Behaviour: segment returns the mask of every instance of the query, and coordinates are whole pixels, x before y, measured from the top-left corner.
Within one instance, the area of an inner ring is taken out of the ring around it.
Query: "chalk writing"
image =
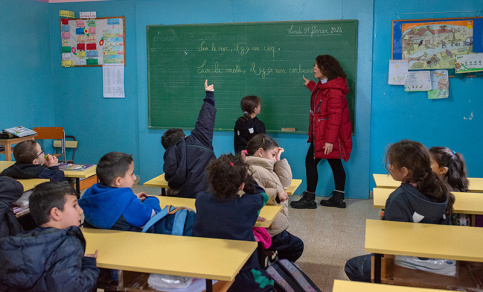
[[[339,27],[318,27],[317,25],[305,26],[307,27],[298,26],[298,27],[292,24],[287,30],[287,34],[290,36],[307,36],[312,37],[316,36],[335,35],[342,35],[343,32],[342,27],[338,26]]]
[[[262,46],[256,45],[251,46],[246,44],[240,43],[236,43],[231,46],[221,45],[214,43],[207,43],[206,41],[202,41],[195,49],[199,52],[203,52],[226,53],[236,53],[242,56],[247,55],[250,51],[255,52],[266,52],[270,54],[273,59],[276,53],[280,51],[280,49],[274,45],[266,45]]]

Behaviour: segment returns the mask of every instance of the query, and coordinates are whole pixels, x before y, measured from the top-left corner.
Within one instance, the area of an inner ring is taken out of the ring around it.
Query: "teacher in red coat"
[[[320,201],[321,206],[345,208],[344,194],[346,175],[341,160],[348,161],[352,148],[351,124],[346,95],[349,91],[346,80],[347,76],[336,59],[329,55],[320,55],[315,59],[314,77],[320,80],[316,83],[307,79],[303,75],[304,84],[311,92],[311,105],[309,127],[309,136],[308,143],[310,143],[305,162],[306,167],[307,187],[300,200],[291,202],[292,208],[305,209],[316,209],[315,195],[318,179],[317,164],[323,159],[327,159],[333,173],[335,188],[329,199]]]

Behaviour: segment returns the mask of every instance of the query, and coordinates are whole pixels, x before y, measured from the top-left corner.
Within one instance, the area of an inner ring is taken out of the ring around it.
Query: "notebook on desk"
[[[92,167],[96,165],[94,164],[81,164],[63,163],[59,163],[59,169],[65,171],[83,171]]]
[[[3,130],[4,134],[5,133],[11,134],[17,137],[23,137],[37,134],[38,133],[30,129],[20,126],[18,127],[8,128]]]

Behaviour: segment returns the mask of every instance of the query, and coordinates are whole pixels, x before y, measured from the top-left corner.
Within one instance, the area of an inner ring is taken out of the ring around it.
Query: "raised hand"
[[[304,81],[304,86],[308,86],[306,85],[311,81],[309,79],[305,78],[304,74],[303,77],[303,78],[305,82]]]
[[[214,92],[214,86],[213,84],[209,85],[208,86],[208,81],[206,78],[205,82],[205,86],[204,84],[205,88],[205,91],[209,91]]]

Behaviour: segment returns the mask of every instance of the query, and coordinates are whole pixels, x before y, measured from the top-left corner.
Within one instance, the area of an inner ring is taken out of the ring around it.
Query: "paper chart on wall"
[[[406,76],[405,89],[405,91],[426,91],[431,90],[431,82],[430,71],[409,71]]]
[[[455,72],[458,73],[469,73],[474,72],[483,71],[483,53],[478,54],[458,55],[456,55],[456,61]]]
[[[435,71],[431,71],[431,77],[432,89],[428,91],[428,99],[435,99],[448,98],[449,96],[449,87],[448,70],[433,70]]]
[[[103,64],[103,96],[106,98],[125,98],[124,83],[124,64]]]
[[[406,60],[389,60],[389,71],[388,84],[393,85],[405,85],[406,75],[408,71],[408,61]]]

